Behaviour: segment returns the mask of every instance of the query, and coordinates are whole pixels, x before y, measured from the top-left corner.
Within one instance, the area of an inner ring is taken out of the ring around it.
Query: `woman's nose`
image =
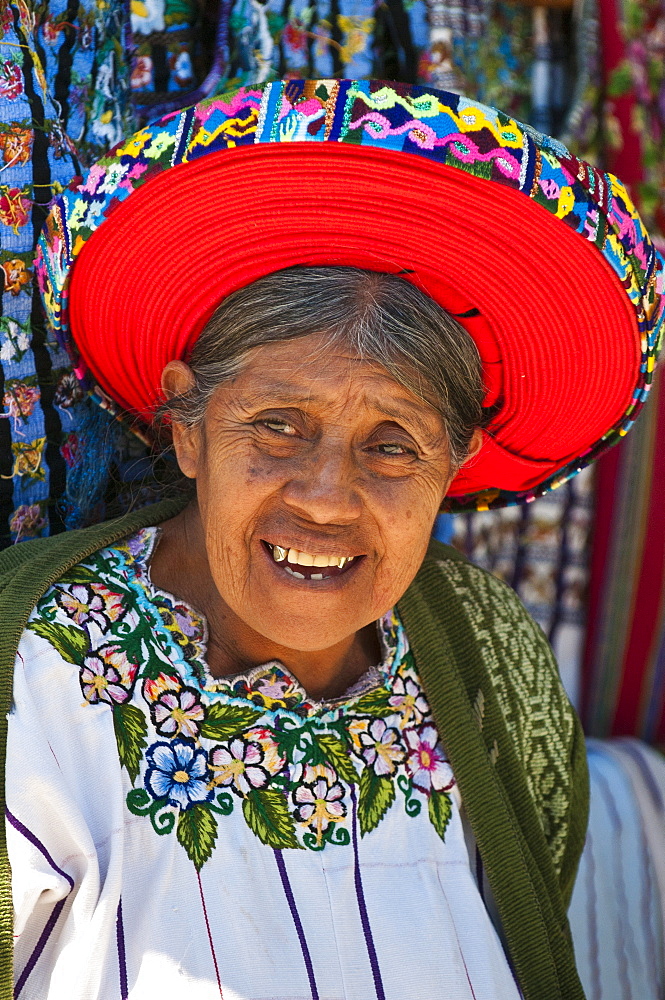
[[[321,524],[336,524],[353,522],[361,515],[362,503],[359,491],[359,472],[351,450],[337,442],[328,444],[321,444],[305,458],[297,471],[284,486],[282,496],[287,505],[297,510],[311,521]]]

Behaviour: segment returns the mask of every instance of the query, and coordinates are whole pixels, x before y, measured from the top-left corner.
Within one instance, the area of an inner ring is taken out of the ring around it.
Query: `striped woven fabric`
[[[583,680],[583,719],[587,732],[593,736],[634,735],[651,742],[665,743],[665,519],[662,512],[665,499],[665,456],[661,445],[665,431],[665,384],[661,370],[654,379],[651,403],[629,436],[616,448],[602,457],[597,466],[597,496],[590,586],[588,627]],[[610,152],[607,165],[622,177],[639,202],[648,190],[662,188],[653,178],[663,155],[647,157],[651,145],[657,141],[655,117],[660,114],[655,80],[647,86],[620,88],[610,107],[617,125],[620,142]],[[655,4],[641,5],[631,0],[601,0],[599,6],[605,79],[616,81],[616,73],[622,72],[625,80],[636,80],[641,70],[641,61],[657,42],[658,22]],[[627,45],[626,25],[636,33],[640,9],[645,17],[648,7],[651,12],[638,48]],[[665,217],[649,202],[657,232]],[[619,9],[624,21],[616,20]]]
[[[585,670],[583,712],[586,731],[595,736],[636,735],[650,742],[665,742],[665,516],[665,453],[661,444],[665,437],[665,387],[662,368],[653,383],[652,403],[625,442],[605,456],[597,466],[597,499]]]

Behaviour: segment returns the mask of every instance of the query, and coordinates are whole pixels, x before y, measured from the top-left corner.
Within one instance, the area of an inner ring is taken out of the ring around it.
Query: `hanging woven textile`
[[[584,718],[587,729],[592,735],[636,735],[653,742],[665,742],[665,518],[665,457],[661,443],[665,434],[665,388],[660,371],[656,373],[653,392],[656,401],[624,442],[601,460],[597,467],[598,487],[585,668]],[[601,0],[604,64],[608,92],[604,131],[613,141],[607,152],[608,164],[630,183],[643,212],[661,245],[665,234],[665,12],[659,0],[638,3],[628,0],[618,4]],[[617,23],[617,8],[623,16]]]

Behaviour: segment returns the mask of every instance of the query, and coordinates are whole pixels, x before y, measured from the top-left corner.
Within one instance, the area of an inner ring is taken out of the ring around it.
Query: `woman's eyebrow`
[[[292,387],[286,388],[277,384],[269,384],[261,387],[260,391],[250,397],[239,397],[238,403],[243,409],[255,410],[258,404],[277,408],[288,407],[300,408],[320,404],[325,406],[329,405],[329,400],[312,392],[293,391]],[[404,400],[404,406],[392,405],[384,399],[368,398],[366,402],[368,407],[389,420],[408,423],[416,427],[422,435],[428,439],[439,436],[426,416],[420,412],[421,406]]]

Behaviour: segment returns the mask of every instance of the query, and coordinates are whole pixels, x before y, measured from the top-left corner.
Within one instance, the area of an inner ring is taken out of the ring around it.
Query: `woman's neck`
[[[162,525],[162,533],[151,563],[151,578],[156,586],[185,601],[204,615],[207,621],[209,637],[207,656],[208,667],[214,677],[228,676],[277,659],[297,678],[310,697],[318,699],[339,697],[372,666],[378,663],[381,655],[376,629],[373,623],[326,649],[311,651],[294,650],[281,646],[252,629],[236,615],[223,600],[213,580],[202,535],[194,518],[186,510]]]

